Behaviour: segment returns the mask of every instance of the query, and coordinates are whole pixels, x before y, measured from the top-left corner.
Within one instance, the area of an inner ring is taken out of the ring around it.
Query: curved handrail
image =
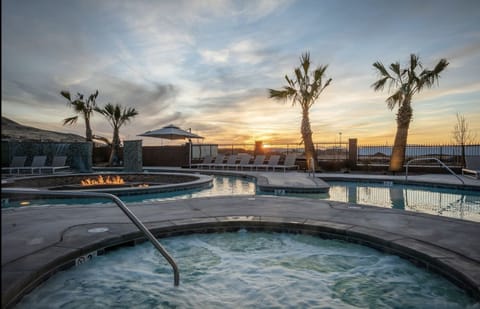
[[[19,188],[2,188],[2,194],[22,194],[56,196],[86,197],[93,197],[104,198],[112,200],[126,215],[150,241],[154,246],[168,262],[172,266],[174,274],[174,285],[179,286],[179,272],[177,264],[171,256],[146,227],[127,207],[117,196],[109,193],[89,192],[81,191],[83,192],[73,191],[54,191]]]
[[[405,182],[408,182],[408,168],[410,163],[414,161],[419,161],[434,160],[441,164],[444,168],[445,168],[458,179],[462,182],[463,185],[465,185],[465,183],[463,179],[462,179],[458,176],[446,165],[440,160],[438,158],[430,157],[428,158],[415,158],[408,161],[406,165],[406,169]]]

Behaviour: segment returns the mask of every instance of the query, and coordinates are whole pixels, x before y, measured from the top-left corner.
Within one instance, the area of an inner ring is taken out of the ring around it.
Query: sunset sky
[[[452,141],[451,133],[456,122],[456,113],[464,114],[473,132],[480,138],[480,1],[370,1],[314,0],[310,1],[266,0],[215,1],[67,0],[2,0],[2,115],[22,124],[60,132],[86,135],[83,118],[75,126],[62,126],[62,119],[75,115],[60,94],[61,90],[88,95],[99,89],[97,104],[118,103],[139,110],[139,116],[119,130],[123,140],[141,139],[138,134],[173,124],[205,137],[203,143],[253,143],[256,139],[269,143],[300,143],[300,109],[268,98],[268,88],[280,89],[285,83],[284,74],[291,76],[303,52],[309,51],[314,66],[329,65],[325,76],[333,78],[332,82],[312,108],[310,116],[314,142],[334,142],[339,139],[358,138],[360,143],[393,144],[396,111],[390,111],[385,102],[388,92],[374,92],[370,85],[379,78],[372,65],[376,60],[388,65],[396,60],[405,65],[411,53],[418,54],[426,67],[431,68],[443,57],[451,63],[441,75],[438,85],[414,97],[413,104],[414,116],[410,128],[408,143],[448,143]],[[92,123],[94,134],[111,138],[112,130],[101,115],[95,114]],[[165,141],[144,137],[144,145],[159,145]]]

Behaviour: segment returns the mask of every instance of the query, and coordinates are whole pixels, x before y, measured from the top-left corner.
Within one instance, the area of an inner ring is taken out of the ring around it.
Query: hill
[[[1,136],[2,140],[11,140],[30,141],[53,142],[84,142],[85,138],[79,135],[74,134],[62,133],[46,130],[36,128],[20,124],[7,118],[2,116],[1,121]]]

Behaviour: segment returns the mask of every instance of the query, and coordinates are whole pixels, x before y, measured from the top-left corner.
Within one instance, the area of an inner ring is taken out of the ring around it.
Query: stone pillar
[[[124,141],[123,157],[124,161],[124,172],[143,172],[142,147],[142,140],[132,140],[130,141]]]
[[[349,165],[352,167],[356,167],[357,163],[358,155],[358,150],[357,139],[355,138],[350,138],[349,141],[349,152],[348,157]]]
[[[254,153],[255,157],[257,155],[262,155],[264,154],[263,141],[255,141],[255,146]]]
[[[67,151],[67,157],[70,158],[70,167],[75,170],[79,172],[92,172],[92,168],[93,144],[92,142],[79,142],[75,143],[71,143]]]

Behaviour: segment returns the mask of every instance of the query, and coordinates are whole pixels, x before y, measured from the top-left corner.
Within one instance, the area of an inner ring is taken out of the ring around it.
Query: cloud
[[[261,45],[256,42],[252,40],[245,39],[243,40],[235,41],[228,45],[226,48],[217,50],[201,49],[198,52],[202,58],[205,63],[210,64],[226,64],[231,65],[236,63],[241,64],[249,64],[254,65],[264,61],[266,53]]]
[[[228,48],[223,50],[216,51],[212,50],[200,50],[199,53],[200,55],[206,63],[227,63],[230,57]]]
[[[421,122],[429,123],[432,131],[442,126],[443,113],[459,111],[474,115],[478,104],[479,38],[477,13],[479,4],[464,1],[441,4],[404,2],[384,4],[377,1],[354,3],[308,1],[304,2],[268,0],[250,1],[227,0],[107,1],[24,1],[4,0],[2,4],[2,112],[11,117],[55,127],[59,130],[76,130],[83,135],[84,128],[80,122],[76,127],[61,127],[60,120],[73,114],[59,94],[61,89],[88,94],[99,89],[98,104],[116,103],[137,108],[141,114],[132,124],[122,128],[121,134],[132,137],[141,132],[172,123],[199,132],[211,140],[234,141],[264,139],[298,141],[301,116],[299,108],[269,99],[266,88],[278,89],[285,83],[284,74],[292,74],[302,51],[310,51],[314,64],[330,64],[326,74],[334,80],[313,107],[310,115],[315,138],[333,140],[340,132],[359,137],[377,136],[382,139],[395,133],[395,111],[389,111],[385,105],[386,92],[374,92],[369,86],[377,79],[371,64],[377,59],[388,63],[403,59],[416,49],[425,60],[447,57],[451,63],[440,81],[440,87],[426,90],[414,99],[415,114],[414,130],[427,129]],[[95,116],[95,130],[110,136],[111,130],[101,117]],[[401,20],[392,20],[390,12],[407,17]],[[428,109],[444,111],[440,113],[428,113]],[[439,122],[434,129],[432,118]]]

